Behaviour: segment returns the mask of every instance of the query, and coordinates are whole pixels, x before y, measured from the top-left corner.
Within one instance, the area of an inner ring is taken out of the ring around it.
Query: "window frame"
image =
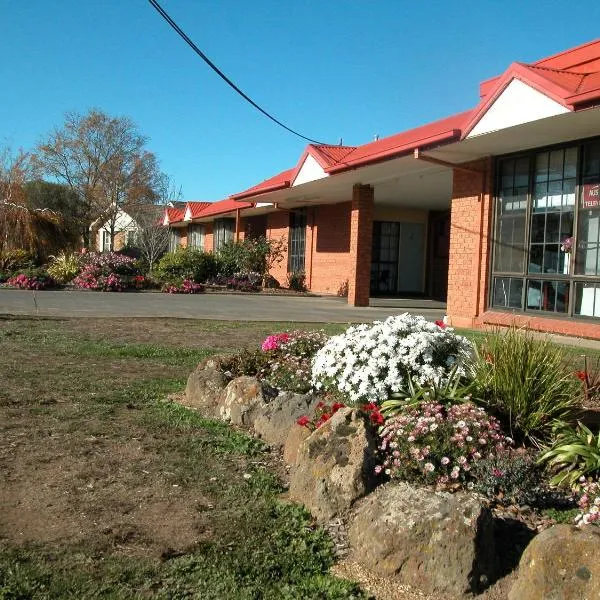
[[[304,272],[306,267],[306,233],[308,217],[308,212],[306,208],[290,209],[288,228],[288,254],[287,269],[288,273],[300,272]]]
[[[226,243],[234,241],[235,237],[235,228],[236,218],[226,217],[224,218],[215,219],[213,223],[213,252],[217,252]]]
[[[490,259],[488,267],[488,279],[487,304],[488,310],[557,319],[570,319],[598,321],[600,316],[583,315],[575,313],[577,302],[577,288],[586,285],[594,285],[600,290],[600,273],[596,275],[576,274],[577,264],[578,243],[574,244],[571,254],[569,273],[529,273],[531,250],[531,234],[535,181],[536,156],[542,153],[576,148],[578,153],[576,166],[575,185],[575,200],[573,210],[573,239],[578,242],[581,201],[583,191],[585,146],[600,142],[600,135],[560,143],[494,157],[492,170],[494,186],[491,206],[490,251]],[[497,209],[501,188],[501,165],[503,161],[516,160],[525,157],[529,159],[529,176],[525,222],[524,249],[525,255],[522,273],[494,270],[497,259],[497,232],[498,218]],[[533,281],[563,282],[568,284],[568,304],[565,312],[531,308],[526,307],[528,284]],[[506,306],[494,305],[495,284],[497,279],[509,279],[522,282],[520,308]],[[563,181],[565,180],[563,163]]]

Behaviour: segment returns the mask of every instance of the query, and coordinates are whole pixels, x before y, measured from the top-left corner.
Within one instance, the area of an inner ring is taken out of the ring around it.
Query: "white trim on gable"
[[[518,79],[513,79],[489,108],[466,137],[466,139],[530,122],[570,112],[569,109]]]
[[[190,221],[192,220],[192,216],[191,209],[188,204],[185,211],[183,220],[186,221]]]
[[[329,176],[318,163],[314,157],[308,153],[297,175],[292,184],[292,187],[301,184],[310,182],[327,177]]]

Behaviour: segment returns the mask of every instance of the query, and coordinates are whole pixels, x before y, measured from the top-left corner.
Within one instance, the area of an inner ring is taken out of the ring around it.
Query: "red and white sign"
[[[589,209],[596,208],[600,207],[600,183],[584,183],[583,186],[581,202],[581,207],[585,209]]]

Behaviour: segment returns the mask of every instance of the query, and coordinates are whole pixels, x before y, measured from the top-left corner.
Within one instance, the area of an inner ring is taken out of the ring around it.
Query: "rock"
[[[303,503],[313,515],[322,521],[328,520],[350,508],[355,501],[373,489],[375,482],[374,472],[376,443],[374,433],[365,424],[365,419],[351,408],[342,408],[328,421],[313,433],[301,444],[297,454],[297,463],[291,474],[289,495],[291,499]]]
[[[285,443],[291,428],[297,427],[296,422],[299,417],[313,414],[317,403],[316,399],[311,394],[300,394],[284,391],[263,405],[254,423],[255,432],[269,445],[276,448],[281,448]]]
[[[243,425],[249,427],[253,427],[256,417],[260,414],[259,410],[264,399],[263,391],[261,383],[254,377],[243,376],[230,381],[221,395],[219,402],[219,415],[221,419],[228,421],[236,425]]]
[[[460,493],[453,494],[417,488],[403,482],[387,484],[360,502],[355,511],[349,529],[349,537],[352,559],[384,577],[393,577],[403,584],[408,584],[432,594],[461,594],[479,591],[498,577],[499,563],[495,548],[493,520],[490,511],[471,495]]]
[[[186,406],[199,409],[207,416],[217,416],[218,410],[217,411],[218,402],[227,382],[220,369],[218,358],[210,357],[201,362],[188,378],[185,395],[181,402]]]
[[[520,561],[518,577],[509,594],[509,600],[595,600],[600,598],[600,531],[597,527],[589,526],[579,529],[571,525],[556,525],[538,534],[525,549]]]
[[[289,430],[284,446],[283,453],[283,458],[286,465],[294,466],[297,464],[298,456],[298,452],[301,445],[311,434],[311,431],[307,428],[303,426],[293,425]]]

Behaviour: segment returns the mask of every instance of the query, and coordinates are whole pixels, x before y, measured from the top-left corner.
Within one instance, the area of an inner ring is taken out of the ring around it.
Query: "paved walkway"
[[[406,312],[424,315],[429,320],[442,319],[445,313],[445,304],[427,300],[373,300],[374,307],[356,308],[348,306],[345,299],[334,297],[313,297],[223,294],[173,295],[158,293],[110,293],[71,291],[29,291],[0,289],[0,314],[58,317],[160,317],[227,320],[280,321],[311,322],[367,322]]]

